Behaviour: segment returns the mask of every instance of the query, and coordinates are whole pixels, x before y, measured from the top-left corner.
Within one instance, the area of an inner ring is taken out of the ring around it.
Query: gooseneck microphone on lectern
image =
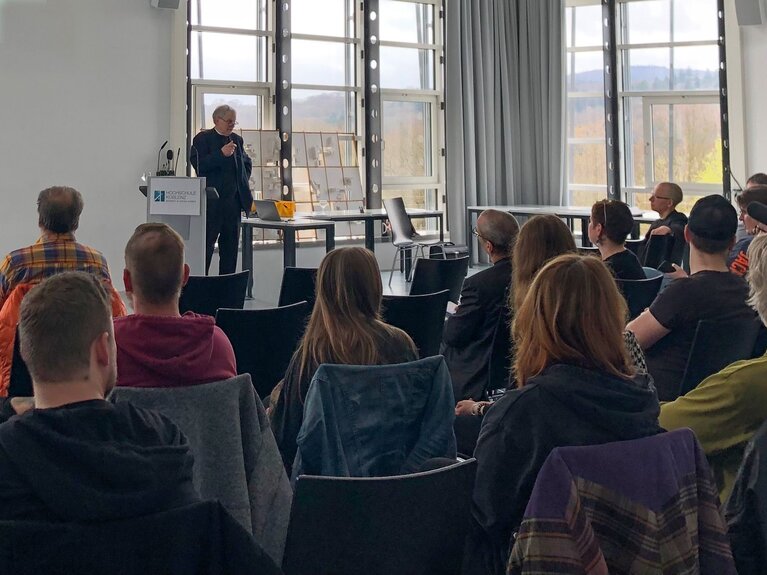
[[[171,150],[166,151],[166,161],[163,165],[163,169],[158,171],[157,174],[159,176],[171,176],[175,175],[175,171],[173,167],[174,152]]]
[[[157,167],[156,172],[159,176],[160,168],[160,155],[162,151],[168,143],[167,139],[162,145],[158,151],[157,158]]]

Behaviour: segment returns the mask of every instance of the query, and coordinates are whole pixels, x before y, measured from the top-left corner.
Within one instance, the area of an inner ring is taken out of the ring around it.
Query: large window
[[[443,144],[443,0],[379,0],[378,11],[381,79],[379,88],[381,97],[383,197],[402,196],[409,207],[442,207],[444,189]],[[352,153],[364,164],[364,114],[368,111],[362,100],[365,79],[362,61],[363,4],[354,0],[290,0],[290,20],[292,127],[294,133],[323,135],[342,134],[339,140],[345,168],[352,169]],[[211,125],[211,111],[224,102],[238,109],[239,131],[276,128],[274,105],[275,66],[280,55],[275,53],[273,1],[255,0],[188,0],[190,29],[189,60],[191,79],[192,134]],[[294,197],[302,210],[315,209],[320,199],[313,192],[306,166],[293,163]],[[360,198],[345,198],[347,208],[357,208]]]
[[[383,171],[383,198],[402,196],[409,207],[434,208],[441,206],[443,189],[441,154],[443,146],[441,142],[441,111],[443,78],[442,57],[442,2],[437,0],[379,0],[381,94],[382,104],[381,113],[383,137],[382,165]],[[430,223],[424,220],[415,222],[417,226]]]
[[[567,99],[566,122],[567,146],[567,179],[570,205],[587,206],[606,196],[606,171],[603,56],[602,39],[602,9],[600,0],[570,0],[566,8],[566,81]]]
[[[686,193],[682,209],[687,211],[699,196],[722,191],[720,108],[718,94],[718,18],[717,0],[622,0],[619,5],[619,43],[620,77],[619,94],[623,120],[622,130],[624,185],[629,201],[649,210],[649,193],[657,182],[669,180],[680,184]]]
[[[688,210],[700,195],[722,191],[720,107],[718,93],[718,0],[617,0],[619,107],[621,114],[621,135],[622,187],[628,202],[649,210],[649,195],[656,182],[669,180],[679,183],[686,192],[682,210]],[[587,205],[606,195],[606,151],[605,147],[603,22],[601,1],[597,0],[566,0],[567,168],[569,200],[572,205]]]

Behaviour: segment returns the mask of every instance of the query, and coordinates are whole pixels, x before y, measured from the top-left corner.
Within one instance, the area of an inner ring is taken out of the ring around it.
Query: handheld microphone
[[[168,140],[166,140],[162,145],[158,151],[157,160],[157,167],[156,172],[159,176],[160,166],[160,155],[162,151],[166,146],[168,144]]]

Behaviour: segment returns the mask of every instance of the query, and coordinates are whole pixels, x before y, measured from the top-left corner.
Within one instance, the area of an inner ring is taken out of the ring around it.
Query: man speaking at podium
[[[206,176],[206,186],[216,188],[220,199],[207,203],[206,240],[206,274],[208,273],[216,241],[219,247],[219,275],[234,273],[236,269],[241,211],[250,212],[253,198],[249,186],[249,180],[252,168],[251,158],[244,152],[242,137],[232,132],[237,124],[236,111],[228,105],[220,105],[213,112],[214,129],[201,131],[194,137],[190,152],[190,160],[198,176]]]

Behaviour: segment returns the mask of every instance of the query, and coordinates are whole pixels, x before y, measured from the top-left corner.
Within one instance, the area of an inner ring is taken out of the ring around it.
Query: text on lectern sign
[[[149,193],[150,202],[149,213],[155,215],[176,215],[199,216],[201,212],[201,193],[199,180],[192,178],[171,178],[152,178]]]

